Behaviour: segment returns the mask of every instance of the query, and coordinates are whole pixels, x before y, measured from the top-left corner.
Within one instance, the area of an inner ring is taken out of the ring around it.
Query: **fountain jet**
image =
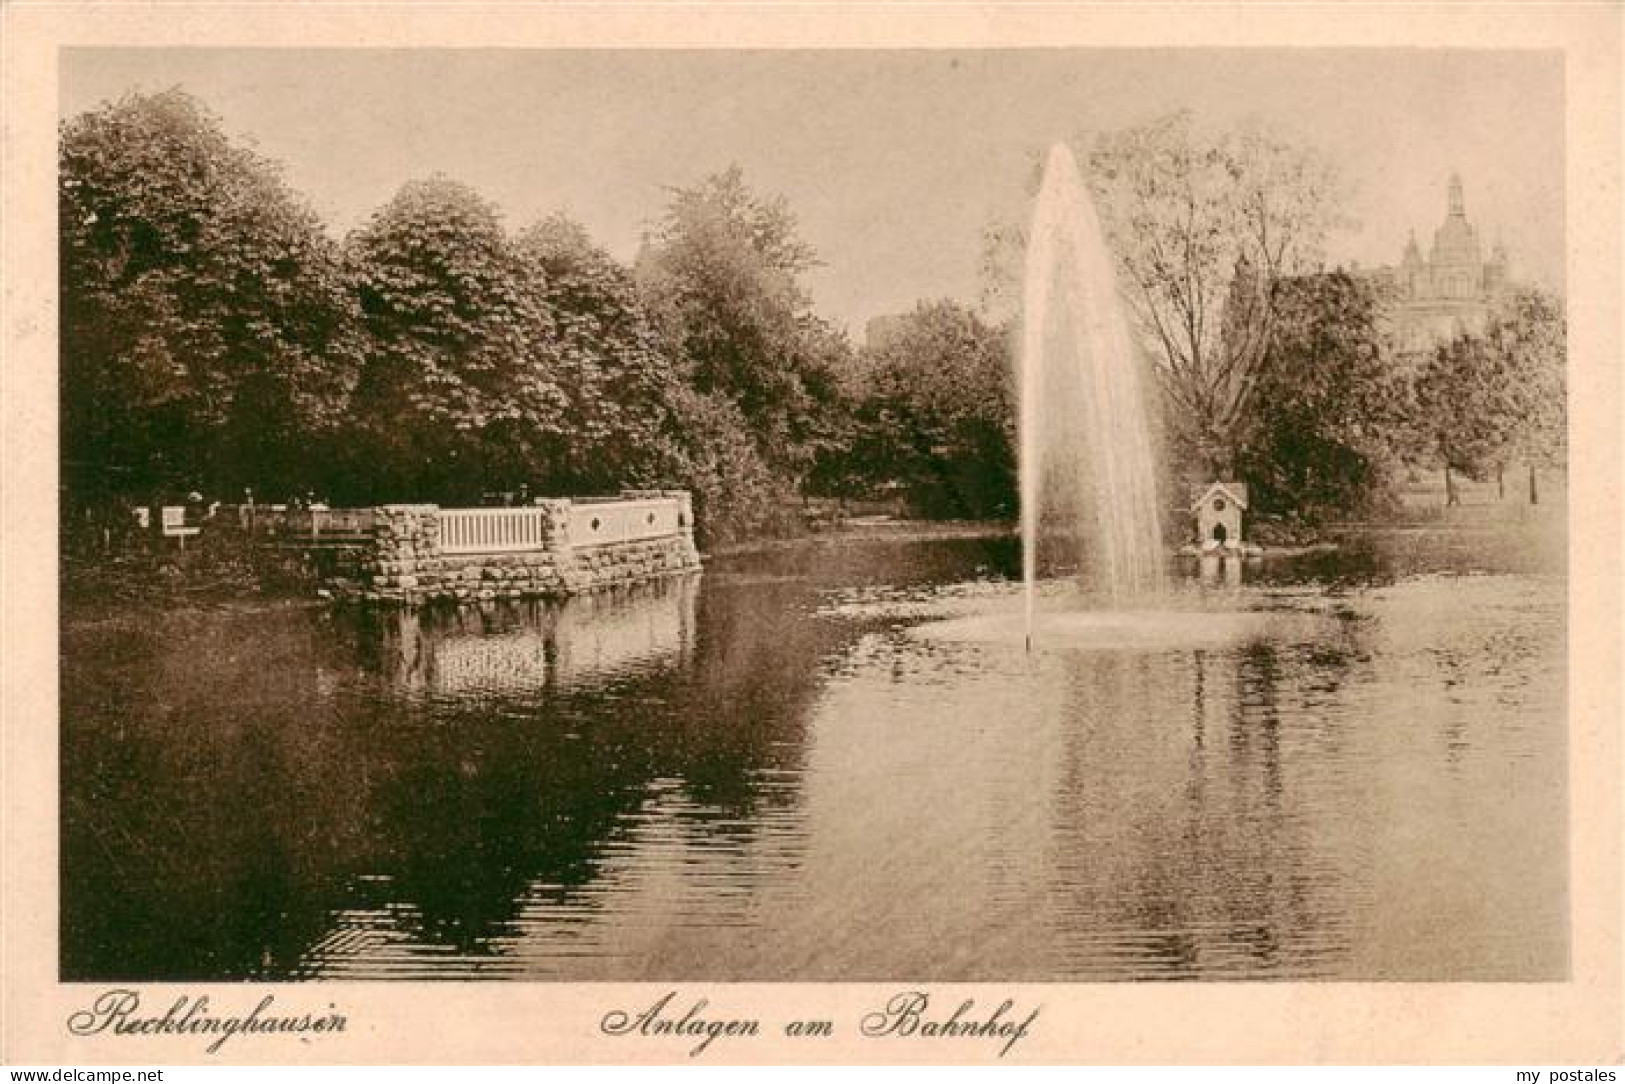
[[[1025,621],[1029,648],[1033,632],[1038,578],[1042,575],[1075,572],[1090,589],[1115,606],[1158,592],[1162,584],[1162,554],[1151,430],[1138,353],[1116,291],[1114,271],[1096,210],[1070,149],[1058,143],[1049,152],[1033,214],[1026,255],[1020,369],[1020,472]]]

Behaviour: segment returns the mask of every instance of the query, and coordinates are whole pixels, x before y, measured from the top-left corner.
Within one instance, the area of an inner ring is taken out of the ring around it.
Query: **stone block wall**
[[[364,556],[355,577],[340,586],[341,593],[371,601],[412,604],[563,596],[697,570],[701,563],[693,538],[693,519],[689,494],[679,491],[642,491],[622,495],[625,500],[673,499],[680,507],[676,534],[605,544],[584,543],[570,538],[571,501],[543,500],[535,506],[544,518],[543,546],[516,552],[448,553],[441,548],[441,509],[434,505],[389,505],[378,508],[372,550]]]

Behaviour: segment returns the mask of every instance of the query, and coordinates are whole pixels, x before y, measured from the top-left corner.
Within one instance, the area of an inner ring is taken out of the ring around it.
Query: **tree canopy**
[[[702,532],[711,543],[781,530],[799,498],[901,491],[926,516],[1010,516],[1017,510],[1010,294],[997,288],[1019,248],[1019,230],[989,234],[983,311],[940,299],[888,319],[862,352],[815,312],[806,280],[818,261],[783,199],[754,192],[737,166],[675,190],[632,267],[619,263],[577,223],[556,214],[513,234],[486,197],[444,175],[410,181],[339,244],[267,159],[233,140],[197,100],[178,90],[122,98],[62,124],[60,149],[61,385],[64,484],[86,502],[196,488],[224,497],[250,486],[270,500],[314,489],[333,500],[477,502],[493,490],[576,495],[634,485],[691,487]],[[1554,465],[1565,455],[1564,318],[1559,301],[1528,288],[1502,296],[1480,334],[1462,336],[1407,367],[1386,346],[1373,287],[1350,274],[1307,273],[1335,216],[1337,176],[1316,153],[1253,129],[1208,132],[1183,112],[1090,141],[1091,181],[1128,302],[1157,361],[1178,465],[1246,477],[1261,510],[1316,515],[1369,507],[1398,456],[1476,475],[1515,459]]]
[[[859,437],[852,450],[857,467],[873,481],[901,483],[915,508],[928,515],[983,518],[1014,515],[1017,499],[1015,444],[1015,390],[1009,333],[989,326],[968,308],[947,300],[921,302],[913,312],[897,319],[882,340],[870,344],[866,367],[868,385],[859,410]]]
[[[291,192],[272,163],[227,139],[217,120],[192,97],[174,90],[149,96],[134,95],[72,119],[61,127],[59,197],[63,454],[66,480],[75,492],[133,494],[165,487],[223,490],[296,484],[315,469],[321,441],[344,417],[363,353],[359,311],[338,251],[306,204]]]
[[[643,306],[631,272],[594,243],[581,225],[557,214],[522,231],[516,240],[533,288],[552,317],[552,338],[558,354],[561,387],[567,400],[568,427],[548,433],[543,475],[555,491],[563,493],[603,492],[633,481],[655,483],[681,435],[675,398],[683,373],[665,350]]]
[[[1516,290],[1498,302],[1491,314],[1486,337],[1506,360],[1519,382],[1521,406],[1519,421],[1513,430],[1509,451],[1533,465],[1556,466],[1567,462],[1566,362],[1567,358],[1566,318],[1560,301],[1543,290],[1528,287]]]
[[[1374,289],[1344,272],[1307,275],[1278,282],[1273,301],[1276,311],[1270,341],[1259,364],[1237,461],[1240,475],[1249,483],[1257,511],[1294,514],[1307,518],[1364,510],[1382,494],[1403,439],[1409,402],[1407,383],[1386,352],[1377,317],[1379,304]]]
[[[468,187],[439,176],[407,184],[346,242],[372,347],[356,393],[357,449],[363,453],[350,486],[379,488],[399,499],[477,500],[482,489],[511,488],[529,480],[547,439],[567,430],[568,403],[552,318],[492,205]]]
[[[644,300],[672,355],[682,360],[687,378],[698,393],[721,395],[736,406],[762,457],[775,471],[796,482],[806,476],[826,435],[825,407],[831,403],[844,340],[814,314],[802,278],[817,263],[813,250],[798,236],[794,219],[782,199],[760,197],[749,189],[736,165],[689,188],[675,189],[665,217],[641,253],[637,269]]]
[[[1229,473],[1278,314],[1274,284],[1315,267],[1326,232],[1336,220],[1338,178],[1330,163],[1311,148],[1296,146],[1258,128],[1205,131],[1187,110],[1135,127],[1100,134],[1086,149],[1089,177],[1120,272],[1126,298],[1156,356],[1169,409],[1170,430],[1184,457],[1198,460],[1208,475]]]
[[[1561,463],[1566,452],[1566,394],[1565,389],[1566,325],[1558,302],[1536,289],[1521,289],[1498,301],[1481,334],[1463,333],[1437,347],[1418,368],[1414,379],[1415,429],[1424,456],[1450,470],[1478,480],[1518,457],[1533,467]]]

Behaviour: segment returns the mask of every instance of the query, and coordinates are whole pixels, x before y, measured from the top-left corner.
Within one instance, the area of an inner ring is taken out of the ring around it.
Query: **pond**
[[[1248,565],[1240,585],[1175,563],[1179,607],[1258,615],[1234,635],[1078,645],[922,635],[938,623],[1017,606],[1016,544],[1008,539],[806,545],[710,560],[703,575],[558,603],[376,616],[312,606],[249,604],[93,619],[68,612],[62,635],[62,971],[64,980],[296,979],[741,980],[1559,980],[1569,974],[1563,567],[1522,536],[1460,531],[1375,533],[1340,551]]]

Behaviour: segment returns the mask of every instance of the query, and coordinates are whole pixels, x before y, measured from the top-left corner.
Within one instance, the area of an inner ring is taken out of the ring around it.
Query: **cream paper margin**
[[[965,996],[1042,1006],[1042,1015],[1008,1060],[1031,1063],[1401,1063],[1571,1065],[1625,1060],[1625,1008],[1621,1001],[1621,484],[1621,6],[1614,4],[1347,4],[1147,5],[557,4],[12,4],[4,8],[3,363],[0,588],[0,716],[3,720],[3,943],[0,947],[0,1059],[12,1064],[373,1063],[689,1063],[687,1042],[603,1037],[597,1023],[609,1009],[643,1007],[667,989],[710,1000],[715,1016],[754,1016],[763,1022],[762,1038],[717,1041],[701,1063],[993,1063],[996,1045],[982,1040],[863,1040],[856,1023],[906,984],[474,984],[140,985],[144,1011],[162,1011],[176,995],[207,993],[217,1013],[249,1011],[265,991],[277,994],[277,1011],[321,1011],[331,1002],[350,1019],[345,1034],[308,1041],[239,1035],[211,1058],[196,1037],[71,1038],[64,1022],[107,986],[57,983],[57,623],[55,561],[55,166],[57,49],[64,46],[459,47],[1054,47],[1349,46],[1559,50],[1565,55],[1571,424],[1570,565],[1571,981],[1545,984],[931,984],[934,1002]],[[798,1017],[835,1020],[836,1039],[792,1040],[776,1034],[778,1024]]]

